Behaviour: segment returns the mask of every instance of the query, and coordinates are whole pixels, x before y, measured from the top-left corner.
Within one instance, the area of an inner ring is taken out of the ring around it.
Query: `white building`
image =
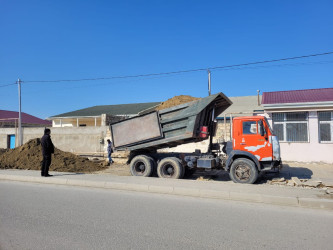
[[[333,88],[326,88],[322,89],[314,89],[287,91],[271,92],[264,92],[262,98],[262,105],[268,117],[275,134],[278,136],[281,147],[281,156],[284,161],[320,162],[333,163]]]

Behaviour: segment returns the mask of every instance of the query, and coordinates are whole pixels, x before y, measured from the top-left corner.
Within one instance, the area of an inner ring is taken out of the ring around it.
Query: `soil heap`
[[[42,155],[42,151],[40,139],[36,138],[29,141],[25,144],[21,146],[14,149],[4,150],[0,150],[0,169],[14,169],[37,170],[41,170]],[[50,168],[50,171],[69,172],[92,172],[102,170],[106,168],[102,163],[99,163],[90,161],[86,158],[80,157],[68,152],[65,152],[55,148],[55,152],[52,156],[52,160]]]
[[[182,104],[194,101],[200,99],[200,98],[193,97],[186,95],[179,95],[181,96],[176,96],[167,100],[167,101],[161,103],[156,109],[156,110],[160,110],[168,108]]]

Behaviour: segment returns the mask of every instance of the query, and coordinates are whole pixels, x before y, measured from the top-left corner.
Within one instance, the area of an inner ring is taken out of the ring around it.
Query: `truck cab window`
[[[257,125],[256,121],[247,121],[243,122],[243,134],[257,134]]]
[[[273,134],[273,130],[272,127],[271,127],[269,122],[268,121],[266,117],[264,117],[265,122],[270,132]]]
[[[262,136],[266,135],[266,131],[262,120],[261,119],[258,123],[258,126],[259,134]]]

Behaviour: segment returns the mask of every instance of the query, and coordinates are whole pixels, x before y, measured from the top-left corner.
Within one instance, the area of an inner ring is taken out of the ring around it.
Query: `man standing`
[[[108,154],[109,164],[112,164],[113,162],[113,161],[111,157],[111,155],[113,151],[112,147],[112,143],[110,139],[107,140],[108,144],[107,149]]]
[[[41,138],[41,142],[43,158],[42,166],[41,171],[41,176],[48,177],[53,176],[48,173],[49,169],[49,167],[51,164],[51,154],[54,153],[54,146],[51,140],[51,135],[50,137],[51,132],[50,129],[46,128],[45,128],[43,137]]]

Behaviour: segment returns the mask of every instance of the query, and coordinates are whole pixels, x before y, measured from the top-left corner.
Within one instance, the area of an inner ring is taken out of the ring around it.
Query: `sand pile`
[[[36,170],[40,170],[41,166],[42,158],[42,151],[39,138],[37,138],[32,140],[21,146],[14,149],[4,150],[0,150],[0,168],[5,169],[17,169]],[[50,167],[50,171],[69,172],[92,172],[101,170],[107,168],[101,163],[91,162],[86,158],[80,157],[68,152],[65,152],[55,148],[55,152],[52,156],[52,162]]]
[[[193,97],[186,95],[179,95],[181,96],[176,96],[167,100],[167,101],[161,103],[156,109],[156,110],[160,110],[168,108],[182,104],[194,101],[200,99],[200,98]]]

